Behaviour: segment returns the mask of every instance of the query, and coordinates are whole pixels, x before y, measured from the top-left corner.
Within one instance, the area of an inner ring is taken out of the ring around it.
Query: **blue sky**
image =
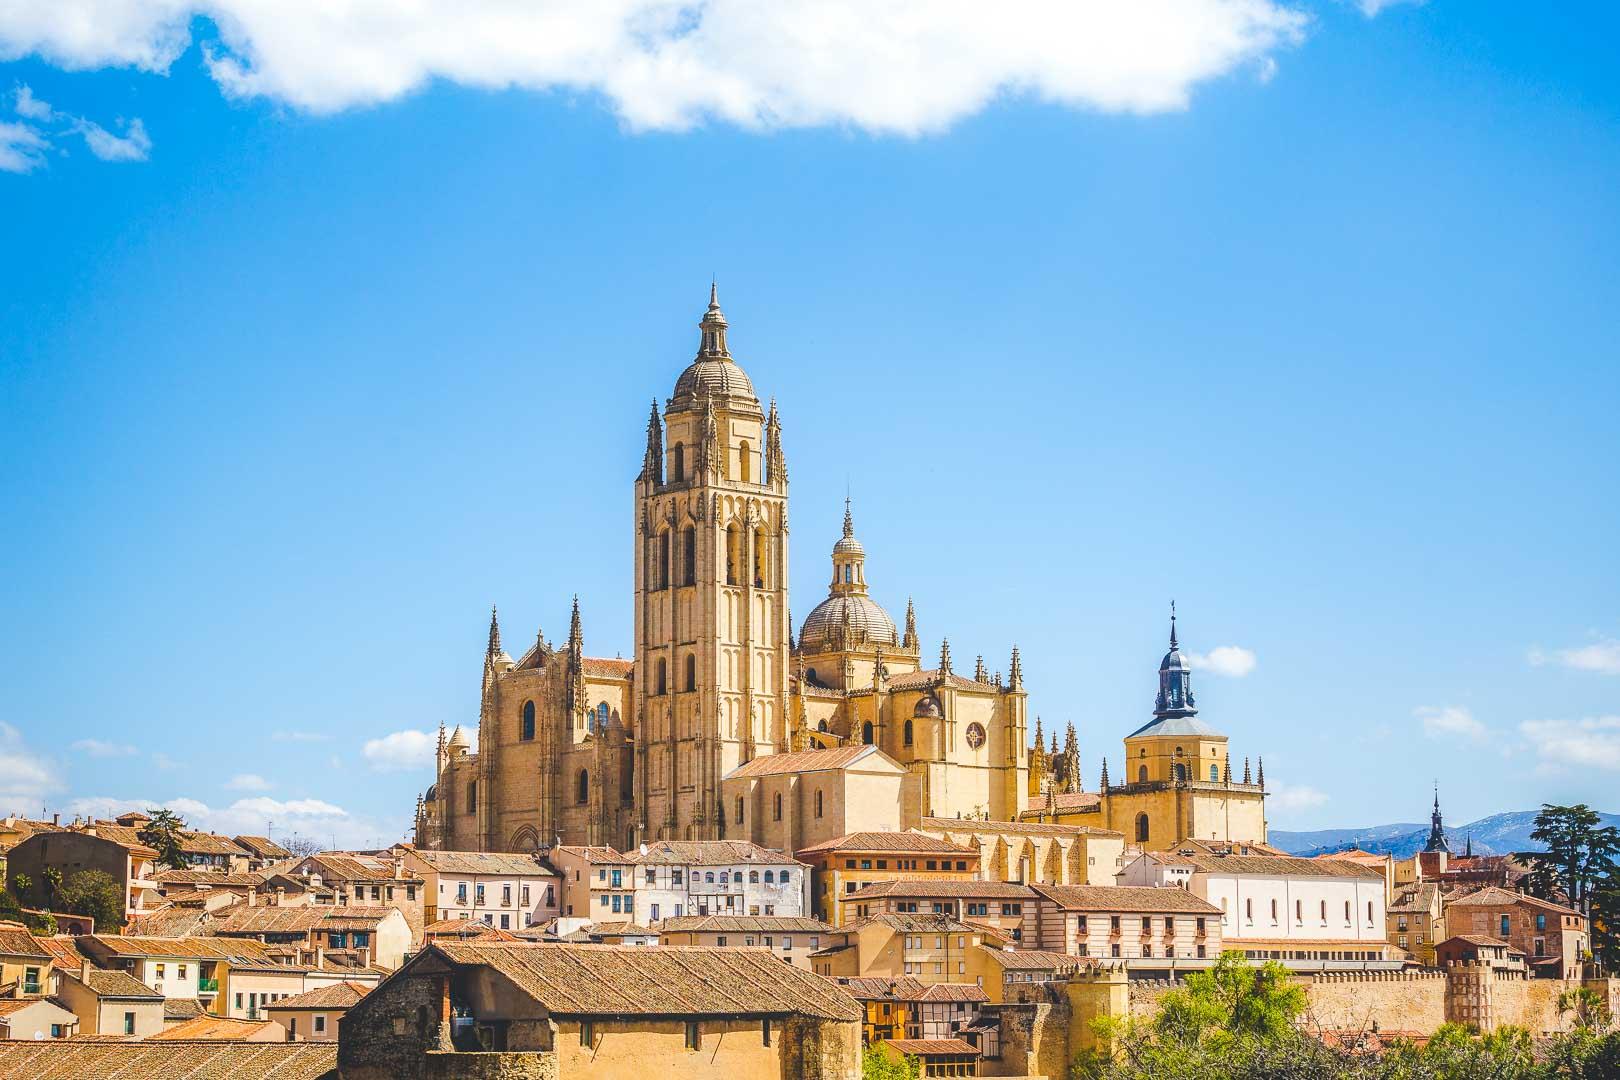
[[[7,571],[0,658],[0,810],[84,812],[144,801],[172,803],[219,829],[297,831],[346,844],[389,843],[406,829],[437,724],[473,723],[487,610],[498,602],[508,643],[562,634],[577,591],[592,653],[630,650],[631,498],[647,410],[690,359],[711,273],[718,276],[735,354],[782,410],[792,483],[794,608],[801,618],[821,596],[847,486],[876,596],[897,614],[914,595],[926,651],[1002,669],[1017,642],[1036,714],[1078,727],[1087,782],[1148,714],[1174,596],[1205,719],[1265,764],[1277,829],[1422,820],[1435,778],[1451,821],[1564,800],[1620,811],[1620,577],[1616,571],[1620,153],[1613,14],[1601,5],[1182,0],[1163,12],[1106,3],[1060,27],[1041,3],[1014,4],[989,28],[948,5],[827,5],[812,18],[748,23],[731,0],[679,12],[642,0],[510,26],[480,4],[434,5],[361,28],[312,18],[300,2],[265,26],[238,0],[154,5],[59,0],[0,18],[0,196],[9,258],[0,267],[0,557]]]

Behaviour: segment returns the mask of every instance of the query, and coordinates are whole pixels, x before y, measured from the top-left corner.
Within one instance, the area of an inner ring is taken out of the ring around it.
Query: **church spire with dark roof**
[[[1430,852],[1443,851],[1449,853],[1449,847],[1445,834],[1442,815],[1438,799],[1438,784],[1436,780],[1433,807],[1431,817],[1431,828],[1429,837],[1424,849]]]

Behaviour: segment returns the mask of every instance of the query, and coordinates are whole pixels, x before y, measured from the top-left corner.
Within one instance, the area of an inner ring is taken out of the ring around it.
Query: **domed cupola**
[[[1189,717],[1197,714],[1196,701],[1191,688],[1190,666],[1180,652],[1177,638],[1175,609],[1172,601],[1172,610],[1169,651],[1165,654],[1159,669],[1159,689],[1155,705],[1155,715],[1160,718],[1175,717]]]
[[[893,647],[899,645],[899,636],[894,621],[884,609],[868,595],[864,574],[864,549],[854,534],[850,508],[847,500],[842,534],[832,551],[833,575],[829,597],[813,609],[805,621],[800,636],[801,651],[810,653],[841,650],[864,645]]]
[[[716,399],[716,404],[728,408],[759,412],[760,406],[751,380],[730,355],[726,338],[728,324],[718,303],[716,286],[712,283],[709,307],[699,325],[701,332],[700,348],[694,360],[679,376],[670,403],[671,411],[699,410],[707,398]]]

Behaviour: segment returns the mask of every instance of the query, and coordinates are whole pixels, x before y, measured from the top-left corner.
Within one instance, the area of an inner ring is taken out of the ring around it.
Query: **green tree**
[[[166,808],[155,810],[151,818],[137,834],[137,840],[158,851],[158,862],[174,869],[183,869],[190,865],[180,846],[186,823],[177,814]]]
[[[31,878],[24,873],[11,874],[10,891],[16,902],[20,905],[28,903],[33,886]]]
[[[56,896],[58,909],[74,914],[90,916],[95,920],[96,930],[105,932],[109,928],[122,926],[124,919],[125,899],[120,884],[110,875],[100,870],[83,870],[75,873],[62,885]]]
[[[918,1080],[921,1074],[921,1066],[918,1058],[909,1056],[894,1056],[875,1045],[864,1049],[862,1063],[862,1080]]]
[[[43,888],[43,894],[41,906],[48,910],[55,909],[63,880],[61,870],[53,866],[44,868],[42,875],[44,883]]]

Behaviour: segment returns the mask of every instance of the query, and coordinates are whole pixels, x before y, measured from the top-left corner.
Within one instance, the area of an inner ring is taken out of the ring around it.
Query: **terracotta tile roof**
[[[1301,877],[1343,877],[1381,879],[1385,876],[1381,870],[1361,863],[1342,860],[1326,860],[1293,856],[1259,855],[1182,854],[1176,851],[1155,852],[1153,857],[1166,864],[1191,865],[1196,872],[1241,875],[1267,875]]]
[[[980,1050],[964,1040],[953,1039],[914,1040],[910,1039],[892,1040],[886,1040],[886,1045],[907,1056],[952,1055],[965,1055],[980,1056]]]
[[[631,856],[619,852],[609,846],[588,846],[560,845],[552,851],[566,853],[593,863],[623,864],[628,866],[632,860]]]
[[[267,837],[248,835],[241,835],[233,838],[235,843],[251,854],[263,859],[278,860],[292,857],[292,852]]]
[[[939,685],[948,685],[955,689],[967,690],[991,694],[1000,692],[993,683],[982,683],[955,673],[943,673],[936,669],[924,669],[892,676],[888,681],[888,685],[891,690],[906,690],[930,688]]]
[[[655,925],[657,930],[664,934],[691,932],[745,933],[831,933],[834,929],[831,925],[813,918],[785,916],[755,916],[714,915],[710,916],[684,916],[665,919]]]
[[[627,937],[655,937],[659,936],[656,930],[628,921],[604,922],[592,924],[587,931],[592,938]]]
[[[1031,899],[1034,895],[1028,886],[1016,883],[973,880],[969,881],[904,877],[893,880],[872,883],[838,898],[842,901],[890,897],[957,898],[993,898],[1013,900]]]
[[[834,977],[834,981],[858,1000],[911,1000],[925,988],[925,984],[911,975],[890,977]]]
[[[844,1021],[861,1020],[863,1011],[848,994],[821,977],[782,962],[763,950],[694,947],[672,948],[548,944],[501,946],[435,944],[428,946],[401,971],[437,954],[458,965],[490,967],[509,979],[551,1013],[561,1015],[804,1015]]]
[[[0,928],[0,954],[42,959],[49,959],[52,955],[38,939],[26,929],[16,928]]]
[[[47,999],[40,997],[28,997],[24,998],[0,998],[0,1017],[8,1016],[25,1008],[47,1001]]]
[[[634,668],[634,661],[620,658],[604,658],[582,657],[583,672],[588,676],[625,679],[630,677]]]
[[[1498,947],[1512,949],[1513,947],[1510,943],[1494,937],[1469,934],[1458,934],[1446,939],[1441,945],[1448,944],[1453,941],[1458,941],[1477,946]]]
[[[656,841],[648,844],[646,852],[628,856],[629,860],[639,865],[683,865],[729,866],[744,863],[766,865],[795,864],[796,860],[783,853],[748,842],[716,840],[712,841]]]
[[[95,956],[190,958],[221,960],[268,961],[271,955],[263,944],[252,940],[205,937],[164,938],[115,935],[90,935],[81,938],[82,948]]]
[[[274,1002],[266,1009],[334,1009],[351,1007],[369,992],[373,987],[360,983],[347,980]]]
[[[1512,892],[1498,887],[1488,886],[1447,900],[1447,907],[1464,906],[1483,906],[1496,907],[1522,905],[1570,916],[1580,916],[1581,912],[1525,894]]]
[[[504,931],[485,923],[481,919],[451,918],[437,921],[423,927],[422,933],[429,938],[438,937],[490,938],[492,940],[521,940],[509,931]]]
[[[1310,858],[1321,860],[1338,860],[1354,862],[1364,865],[1377,866],[1381,868],[1392,861],[1392,857],[1387,854],[1379,854],[1362,850],[1354,849],[1339,852],[1318,854]]]
[[[233,886],[247,886],[256,887],[263,883],[264,875],[260,873],[229,873],[217,870],[199,869],[164,869],[156,872],[153,876],[161,885],[177,884],[182,885]]]
[[[530,855],[511,853],[419,850],[413,853],[413,857],[428,865],[441,874],[472,874],[541,877],[556,877],[556,871],[544,866]]]
[[[190,854],[244,856],[248,853],[230,838],[222,835],[203,832],[182,831],[180,847],[183,853]]]
[[[925,987],[914,999],[923,1002],[987,1002],[990,996],[978,985],[971,983],[935,983]]]
[[[862,744],[837,748],[761,755],[733,769],[723,779],[797,773],[828,771],[845,768],[873,755],[878,755],[880,761],[885,759],[877,746]]]
[[[77,968],[80,964],[83,955],[76,946],[77,938],[66,936],[36,937],[40,945],[51,958],[54,965],[59,968]]]
[[[322,852],[308,857],[302,865],[312,866],[325,883],[362,881],[369,883],[393,880],[393,860],[383,860],[371,856],[339,852]]]
[[[90,825],[80,826],[70,831],[83,833],[118,844],[136,853],[155,858],[157,854],[156,850],[144,844],[137,839],[136,835],[139,830],[133,827],[100,822],[95,822]]]
[[[65,971],[65,975],[80,983],[100,998],[143,1000],[161,1000],[163,995],[151,989],[127,972],[121,970],[92,968],[83,973],[76,968]]]
[[[921,829],[925,831],[959,833],[1000,833],[1016,835],[1032,835],[1079,838],[1093,836],[1113,838],[1123,838],[1123,833],[1091,826],[1025,821],[1012,822],[930,817],[922,818]]]
[[[268,1027],[277,1026],[271,1021],[247,1020],[205,1014],[190,1020],[171,1025],[147,1037],[147,1042],[162,1041],[189,1041],[194,1040],[242,1042],[257,1036],[263,1037]]]
[[[1086,813],[1100,810],[1101,796],[1096,792],[1077,792],[1075,793],[1058,793],[1053,798],[1053,803],[1059,814]],[[1025,808],[1019,815],[1021,819],[1036,818],[1050,809],[1045,795],[1029,796]]]
[[[1076,969],[1087,961],[1062,953],[1039,950],[1016,950],[986,949],[985,955],[1005,970],[1031,971],[1040,970],[1062,973]]]
[[[902,933],[955,933],[976,932],[974,928],[943,914],[923,913],[913,914],[883,913],[846,923],[836,931],[841,934],[848,935],[872,925],[886,926]]]
[[[322,905],[278,906],[250,906],[240,905],[232,909],[230,916],[213,923],[213,934],[224,936],[267,933],[304,933],[314,930],[372,930],[396,909],[387,907],[343,907]]]
[[[194,1019],[205,1014],[200,1001],[194,998],[165,998],[163,1004],[165,1023],[176,1023]]]
[[[1165,912],[1201,915],[1220,915],[1220,909],[1185,889],[1173,887],[1044,885],[1031,885],[1034,892],[1065,910],[1096,912],[1156,913]]]
[[[945,854],[978,857],[978,848],[955,844],[912,829],[899,832],[859,832],[849,834],[799,850],[799,855],[839,852],[855,853],[864,852],[900,852],[925,854]]]
[[[170,903],[148,913],[130,917],[124,929],[125,933],[132,936],[178,938],[192,935],[210,918],[210,914],[199,907],[180,907]]]

